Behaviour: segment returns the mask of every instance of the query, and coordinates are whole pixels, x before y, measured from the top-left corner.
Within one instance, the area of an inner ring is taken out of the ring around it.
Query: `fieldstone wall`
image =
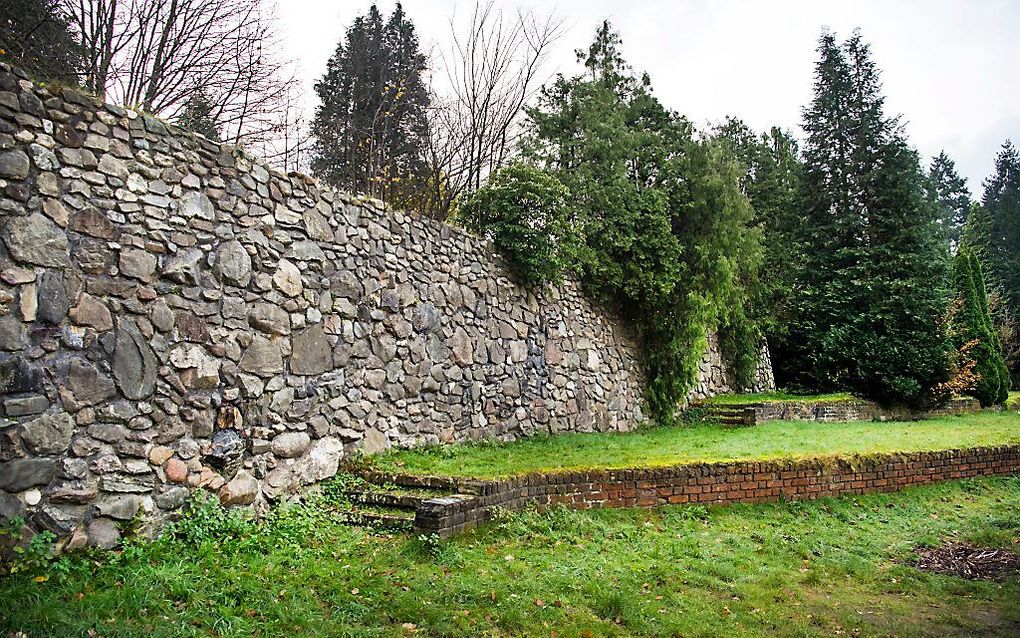
[[[717,334],[708,333],[708,347],[699,364],[697,383],[688,395],[688,401],[696,401],[720,395],[744,392],[762,393],[776,390],[770,355],[767,344],[763,344],[758,354],[758,361],[752,387],[748,388],[740,388],[724,359]]]
[[[381,205],[324,189],[303,175],[277,173],[240,152],[170,128],[159,120],[64,89],[51,91],[0,64],[0,517],[26,515],[35,526],[70,536],[70,544],[115,545],[118,523],[142,512],[153,528],[195,489],[213,490],[225,504],[261,506],[334,474],[341,459],[359,449],[372,453],[391,447],[494,438],[509,439],[541,432],[629,430],[642,422],[643,382],[636,345],[609,309],[592,306],[572,283],[537,293],[514,284],[489,244],[445,225],[382,209]]]

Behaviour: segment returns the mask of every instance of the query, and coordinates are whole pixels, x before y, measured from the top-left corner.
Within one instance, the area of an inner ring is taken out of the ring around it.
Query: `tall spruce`
[[[962,350],[966,348],[970,357],[974,362],[974,369],[978,378],[969,390],[984,406],[999,404],[1007,399],[1010,381],[1000,342],[996,334],[989,311],[988,296],[980,263],[973,251],[963,246],[954,259],[954,282],[959,305],[954,332],[957,348]]]
[[[984,194],[982,200],[983,218],[972,230],[973,241],[980,246],[979,257],[985,266],[988,281],[999,302],[993,313],[997,329],[1002,338],[1014,387],[1020,387],[1020,155],[1008,139],[996,157],[995,171],[984,183]]]
[[[803,195],[805,216],[801,240],[809,246],[800,278],[802,291],[790,328],[790,347],[782,366],[788,382],[817,389],[848,389],[879,401],[919,404],[930,398],[934,388],[947,379],[949,343],[940,326],[948,302],[948,257],[933,207],[925,194],[925,179],[917,155],[908,145],[896,118],[885,116],[879,71],[858,31],[840,45],[832,33],[824,32],[819,41],[813,100],[803,113],[805,132]]]
[[[352,192],[370,195],[399,205],[425,172],[424,149],[427,132],[426,112],[428,97],[423,78],[427,61],[420,51],[415,28],[399,3],[386,21],[373,4],[367,14],[356,18],[328,62],[326,74],[314,86],[320,101],[311,126],[315,139],[312,170],[329,184]]]
[[[966,185],[966,180],[957,173],[955,162],[943,151],[932,160],[928,173],[928,188],[929,198],[937,206],[939,223],[954,253],[960,244],[963,229],[966,224],[971,202],[971,194]]]

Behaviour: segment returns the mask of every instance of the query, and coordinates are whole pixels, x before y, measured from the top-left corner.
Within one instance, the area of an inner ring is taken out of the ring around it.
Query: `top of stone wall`
[[[250,154],[244,146],[214,141],[136,108],[106,102],[80,89],[58,85],[48,86],[44,83],[35,81],[25,70],[0,62],[0,71],[9,72],[27,84],[44,100],[47,95],[60,98],[69,103],[109,114],[114,117],[141,120],[146,131],[154,135],[176,138],[184,147],[216,155],[219,164],[248,174],[259,183],[268,183],[270,177],[302,184],[307,188],[317,192],[326,200],[361,206],[396,217],[399,223],[403,223],[403,215],[437,229],[443,237],[464,242],[469,250],[486,254],[505,265],[505,261],[489,238],[479,237],[460,227],[415,212],[396,209],[379,199],[337,189],[308,174],[298,171],[280,171],[265,160]],[[14,92],[19,88],[9,86],[0,88]],[[56,142],[63,145],[66,141],[58,138]],[[25,108],[24,103],[14,108]]]

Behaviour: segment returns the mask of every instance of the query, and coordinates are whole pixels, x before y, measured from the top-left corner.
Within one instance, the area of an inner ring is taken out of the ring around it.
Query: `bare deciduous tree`
[[[85,50],[86,70],[85,85],[101,96],[173,119],[181,114],[191,94],[200,86],[214,106],[211,114],[225,142],[260,146],[276,144],[285,126],[296,80],[288,62],[275,54],[280,48],[274,28],[275,18],[273,7],[261,0],[64,0],[67,11],[73,16]]]
[[[430,135],[428,151],[432,169],[428,207],[441,218],[449,214],[453,200],[463,191],[478,188],[487,175],[501,166],[514,154],[521,129],[522,108],[534,95],[544,79],[542,72],[552,45],[562,33],[562,21],[551,14],[544,17],[522,10],[508,18],[490,1],[475,3],[467,21],[461,26],[455,16],[450,22],[451,45],[439,53],[439,69],[434,77],[429,117]]]

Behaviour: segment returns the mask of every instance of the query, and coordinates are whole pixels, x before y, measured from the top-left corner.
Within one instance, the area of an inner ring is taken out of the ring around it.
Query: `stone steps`
[[[396,493],[385,491],[354,491],[346,493],[352,504],[361,505],[375,505],[413,511],[417,508],[419,504],[430,497],[413,494],[400,493]]]
[[[733,405],[703,405],[708,419],[723,425],[744,426],[753,424],[754,418],[753,413],[747,414],[752,405],[737,404]]]
[[[441,477],[394,475],[369,471],[358,473],[362,481],[358,487],[347,490],[344,494],[351,507],[337,512],[338,520],[347,524],[377,527],[398,531],[410,531],[414,530],[417,511],[430,500],[462,494],[471,489],[471,485],[462,485],[452,479]]]
[[[338,511],[336,515],[338,521],[349,525],[377,527],[395,531],[411,531],[414,527],[415,510],[397,507],[355,505],[349,510]]]

